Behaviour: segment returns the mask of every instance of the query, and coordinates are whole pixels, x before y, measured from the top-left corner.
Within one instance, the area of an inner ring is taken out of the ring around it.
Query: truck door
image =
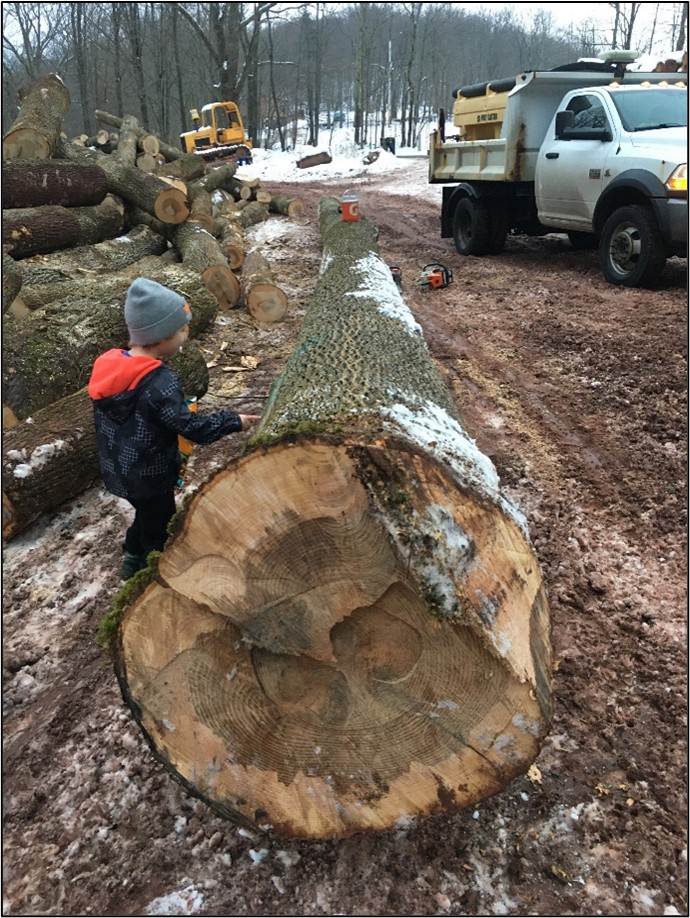
[[[578,138],[578,131],[584,134],[594,128],[608,128],[612,137],[611,125],[601,96],[591,92],[573,95],[564,108],[575,113],[570,139],[557,139],[552,125],[539,151],[535,179],[535,188],[539,218],[544,225],[591,233],[594,210],[604,184],[607,159],[611,152],[612,142],[599,139]]]

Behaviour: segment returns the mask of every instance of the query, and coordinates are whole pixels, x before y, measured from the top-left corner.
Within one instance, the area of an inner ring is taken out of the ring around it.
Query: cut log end
[[[170,189],[162,192],[157,196],[154,207],[154,214],[161,222],[174,225],[178,225],[184,222],[190,216],[190,207],[188,199],[185,193],[174,187],[170,187]]]
[[[201,278],[203,284],[216,299],[220,309],[227,310],[236,307],[241,297],[240,283],[229,267],[225,265],[212,265],[203,271]]]
[[[280,321],[284,316],[287,310],[288,304],[287,296],[282,289],[272,284],[259,283],[252,287],[247,297],[247,308],[255,320],[261,323],[274,323]]]
[[[25,160],[44,160],[49,158],[51,153],[50,143],[44,135],[35,130],[23,128],[10,133],[4,138],[2,146],[2,157],[4,161]]]
[[[392,827],[402,819],[473,804],[502,788],[533,761],[546,734],[550,712],[550,641],[548,616],[537,566],[520,527],[494,505],[464,493],[434,461],[404,447],[304,442],[253,452],[214,478],[195,496],[181,527],[159,560],[157,577],[128,609],[119,629],[116,667],[124,695],[165,767],[220,813],[271,827],[280,834],[323,838]],[[448,560],[442,578],[425,577],[435,553]]]

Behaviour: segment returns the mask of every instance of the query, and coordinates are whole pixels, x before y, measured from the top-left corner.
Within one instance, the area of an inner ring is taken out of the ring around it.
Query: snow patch
[[[203,895],[192,883],[182,889],[156,899],[149,903],[146,909],[146,915],[173,916],[198,914],[202,907],[204,900]]]
[[[49,443],[40,445],[35,448],[30,457],[28,463],[20,463],[14,468],[13,472],[14,478],[23,479],[29,477],[37,469],[41,468],[54,456],[67,448],[67,443],[63,440],[59,439]]]

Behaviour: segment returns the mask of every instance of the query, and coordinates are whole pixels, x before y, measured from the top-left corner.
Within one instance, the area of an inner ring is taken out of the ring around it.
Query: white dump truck
[[[618,51],[599,61],[583,61],[552,70],[520,73],[516,77],[466,86],[456,92],[453,110],[454,136],[447,136],[444,112],[440,113],[438,128],[430,134],[429,182],[443,184],[441,236],[452,237],[459,254],[481,256],[501,253],[509,232],[536,235],[565,232],[575,248],[598,248],[603,275],[614,285],[647,286],[657,279],[670,255],[687,256],[687,73],[643,73],[626,66],[636,55]]]

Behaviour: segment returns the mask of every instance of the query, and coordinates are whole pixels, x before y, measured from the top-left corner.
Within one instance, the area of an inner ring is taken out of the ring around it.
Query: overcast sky
[[[571,24],[590,23],[603,29],[603,38],[610,37],[614,16],[610,2],[576,2],[572,3],[544,2],[531,3],[471,2],[460,4],[468,8],[486,9],[491,11],[506,7],[510,8],[519,16],[529,21],[538,10],[543,10],[551,14],[557,27],[565,28]],[[655,50],[670,49],[670,33],[663,25],[669,26],[673,19],[674,7],[678,8],[679,4],[671,2],[661,3],[643,2],[636,21],[635,36],[646,38],[651,29],[658,6],[658,12],[654,46]]]

